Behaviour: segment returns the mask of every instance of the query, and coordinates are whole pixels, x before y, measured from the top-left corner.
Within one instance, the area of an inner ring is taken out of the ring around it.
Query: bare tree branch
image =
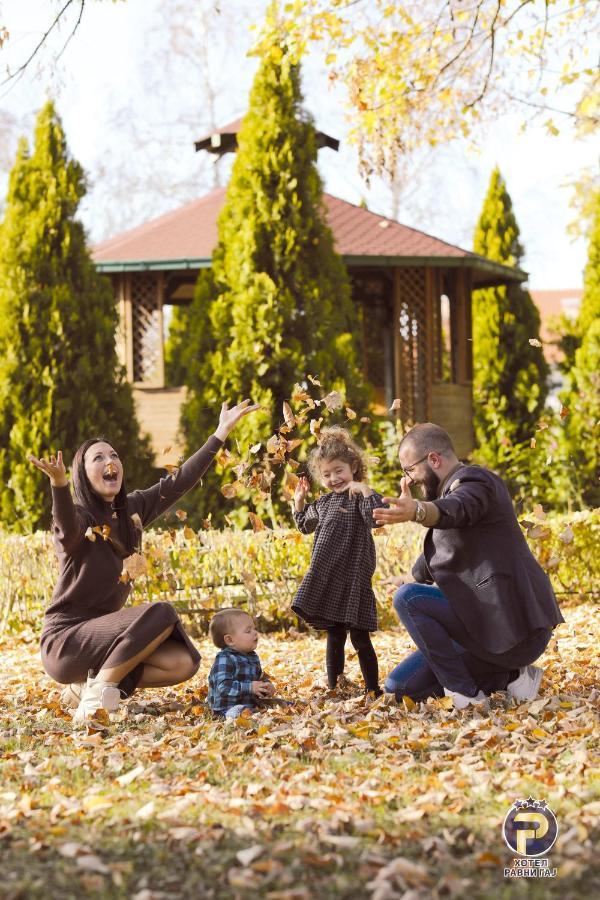
[[[594,122],[600,122],[600,116],[583,116],[579,113],[554,107],[544,103],[536,103],[514,95],[504,91],[504,95],[508,99],[519,104],[543,111],[556,113],[562,115],[575,119],[580,119],[584,118]]]
[[[476,98],[466,104],[466,108],[471,108],[481,101],[487,92],[491,75],[493,69],[495,54],[496,24],[500,14],[502,4],[502,0],[498,0],[495,14],[490,27],[490,51],[488,69],[481,90]]]
[[[85,4],[85,0],[80,0],[80,9],[78,17],[74,27],[58,55],[57,54],[56,60],[61,58],[66,48],[70,42],[77,30],[81,22],[83,14]]]
[[[67,10],[76,0],[68,0],[59,12],[30,55],[20,67],[14,72],[10,74],[4,81],[0,82],[0,87],[22,75],[45,43],[49,36],[59,23]],[[65,48],[73,36],[81,21],[85,0],[77,0],[80,4],[80,11],[79,16],[74,28],[61,51],[59,57],[63,53]]]

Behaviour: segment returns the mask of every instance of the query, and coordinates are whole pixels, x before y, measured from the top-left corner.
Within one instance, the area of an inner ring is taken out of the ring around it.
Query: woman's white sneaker
[[[464,709],[471,705],[476,706],[488,706],[488,697],[480,690],[473,698],[450,689],[444,688],[445,695],[452,698],[454,708],[460,710]]]
[[[81,683],[72,683],[66,686],[61,692],[59,700],[61,706],[70,709],[76,709],[80,702],[83,690],[85,686],[85,682]]]
[[[107,713],[116,712],[119,708],[121,696],[117,684],[99,681],[89,677],[87,682],[84,686],[79,704],[73,714],[73,722],[82,723],[91,720],[97,710],[104,709]]]
[[[518,677],[507,685],[507,691],[509,696],[519,702],[531,701],[537,698],[543,675],[543,669],[532,665],[520,668]]]

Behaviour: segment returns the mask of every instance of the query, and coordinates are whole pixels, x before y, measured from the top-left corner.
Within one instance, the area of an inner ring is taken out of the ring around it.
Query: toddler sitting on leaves
[[[240,716],[246,709],[254,711],[265,701],[273,697],[275,690],[274,686],[263,672],[259,658],[255,651],[258,641],[258,633],[253,619],[246,611],[236,608],[229,608],[218,611],[210,622],[209,633],[213,643],[221,650],[217,653],[209,675],[208,703],[215,716],[221,718],[234,719]]]

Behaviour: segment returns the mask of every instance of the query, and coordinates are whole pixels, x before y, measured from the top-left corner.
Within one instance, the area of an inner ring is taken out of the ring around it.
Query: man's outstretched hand
[[[401,493],[399,498],[383,497],[384,502],[390,506],[386,508],[379,507],[373,510],[373,516],[378,525],[384,526],[384,525],[400,523],[414,520],[416,506],[416,502],[412,497],[409,485],[409,480],[404,476],[401,481]]]

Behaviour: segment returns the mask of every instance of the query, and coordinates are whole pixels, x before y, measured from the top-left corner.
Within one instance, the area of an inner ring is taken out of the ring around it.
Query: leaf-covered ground
[[[331,696],[323,687],[324,641],[316,636],[262,636],[258,650],[281,695],[301,701],[292,709],[265,712],[235,725],[214,722],[203,708],[207,672],[215,651],[202,641],[203,665],[197,677],[182,689],[140,693],[106,731],[76,731],[57,705],[58,691],[42,672],[34,634],[7,639],[0,646],[0,852],[2,860],[1,898],[59,897],[206,898],[266,897],[272,900],[304,900],[310,898],[392,898],[600,896],[600,865],[597,859],[600,811],[598,702],[600,666],[597,658],[599,610],[588,603],[566,610],[567,623],[558,630],[543,660],[547,672],[539,701],[509,708],[504,695],[495,695],[489,714],[453,712],[444,699],[413,707],[383,700],[368,704],[351,684],[343,696]],[[514,859],[502,840],[501,824],[514,799],[531,796],[546,800],[557,816],[560,832],[549,863],[559,869],[556,880],[504,879],[502,868]],[[403,631],[377,633],[374,639],[384,674],[410,647]],[[347,676],[359,682],[356,656],[348,652]]]

